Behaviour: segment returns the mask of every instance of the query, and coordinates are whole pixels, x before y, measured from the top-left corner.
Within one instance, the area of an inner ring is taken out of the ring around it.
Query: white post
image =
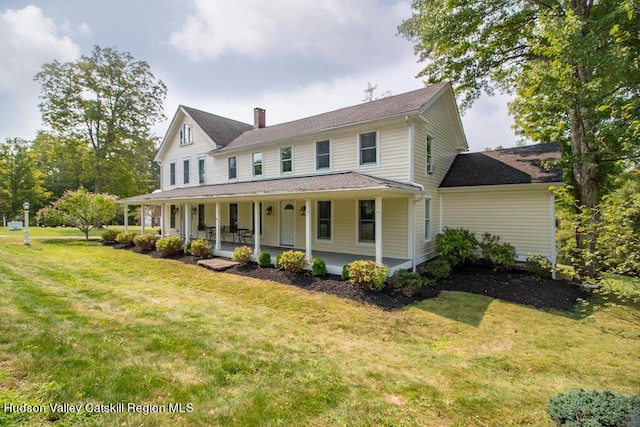
[[[552,279],[556,280],[556,264],[557,260],[556,239],[556,229],[555,206],[555,196],[553,191],[550,191],[549,204],[550,216],[549,220],[550,232],[550,261],[552,265]]]
[[[159,207],[161,207],[160,214],[160,227],[161,231],[160,232],[161,236],[159,237],[164,237],[166,232],[165,219],[165,209],[167,205],[163,204]]]
[[[260,203],[257,199],[254,202],[254,256],[256,260],[261,250],[260,247],[261,242],[260,241],[261,228],[260,227],[260,213],[261,215]]]
[[[142,204],[140,209],[141,227],[141,235],[144,235],[145,233],[145,206],[143,205]]]
[[[416,271],[415,240],[416,227],[415,214],[415,204],[417,201],[415,197],[409,197],[408,200],[408,254],[411,259],[412,263],[412,271],[415,272]]]
[[[305,234],[306,254],[306,258],[309,263],[311,263],[313,259],[312,254],[312,217],[311,200],[306,198],[305,203]]]
[[[127,233],[128,233],[128,205],[124,205],[124,232]]]
[[[383,263],[382,256],[382,196],[376,196],[375,201],[375,251],[376,263],[381,265]]]
[[[30,245],[29,230],[29,209],[30,205],[28,201],[23,202],[24,216],[24,220],[25,224],[24,233],[24,245]]]
[[[191,205],[189,204],[185,204],[184,206],[185,222],[185,244],[189,242],[191,239]]]
[[[216,201],[216,216],[215,220],[216,228],[216,239],[214,251],[217,252],[221,250],[221,244],[220,240],[221,234],[220,211],[220,203]]]

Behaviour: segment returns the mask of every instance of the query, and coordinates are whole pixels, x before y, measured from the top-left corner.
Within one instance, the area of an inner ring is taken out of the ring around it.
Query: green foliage
[[[349,281],[365,289],[377,292],[382,291],[390,270],[388,266],[383,265],[379,265],[373,261],[369,260],[360,260],[352,262],[348,265]]]
[[[404,270],[397,270],[388,280],[387,286],[395,293],[398,293],[410,297],[420,293],[425,288],[433,285],[433,283],[430,279],[424,278],[417,273]]]
[[[184,243],[184,253],[188,255],[191,254],[191,246],[192,242],[191,240]]]
[[[311,265],[311,270],[312,276],[323,276],[327,275],[327,270],[325,261],[321,258],[314,258]]]
[[[499,236],[493,235],[489,233],[484,233],[482,242],[480,244],[482,252],[482,257],[490,261],[495,266],[505,268],[511,267],[515,265],[515,261],[516,251],[514,246],[508,243],[499,243],[500,239]]]
[[[257,262],[260,267],[269,267],[271,264],[271,254],[268,252],[263,251],[258,255]]]
[[[158,240],[156,243],[156,249],[160,252],[165,256],[169,256],[178,253],[182,248],[182,238],[178,236],[168,236]]]
[[[304,252],[298,251],[289,250],[282,253],[279,261],[281,268],[288,272],[293,273],[298,273],[302,271],[308,263],[305,257],[306,256]]]
[[[104,194],[94,194],[81,187],[75,191],[66,191],[62,197],[48,207],[40,210],[36,215],[39,220],[46,223],[53,221],[63,224],[73,225],[83,232],[88,241],[89,231],[95,228],[98,228],[112,220],[115,214],[115,196]]]
[[[191,242],[189,253],[192,255],[201,259],[210,258],[212,254],[212,249],[211,245],[207,240],[203,239],[198,239]]]
[[[544,257],[538,254],[527,257],[526,262],[526,266],[527,270],[536,275],[545,278],[550,278],[552,271],[553,267],[551,263]]]
[[[434,280],[443,280],[447,278],[451,275],[451,266],[445,258],[439,257],[428,262],[421,267],[421,273]]]
[[[278,254],[276,257],[276,261],[274,267],[279,270],[282,270],[282,267],[280,262],[282,255],[283,254]]]
[[[551,399],[548,410],[549,415],[558,426],[572,427],[587,426],[627,427],[638,424],[631,424],[632,418],[637,416],[640,410],[640,399],[636,396],[629,397],[612,393],[608,390],[602,391],[586,391],[582,389],[575,389],[566,394],[560,394]]]
[[[117,233],[115,240],[117,243],[122,244],[129,246],[134,246],[135,244],[135,240],[136,234],[135,232],[131,232],[127,233],[121,232],[123,233]]]
[[[447,263],[453,267],[457,266],[467,261],[476,261],[477,257],[473,252],[478,248],[479,243],[474,234],[470,231],[462,228],[454,229],[446,227],[442,233],[436,236],[436,250]]]
[[[119,233],[115,230],[111,229],[107,229],[102,233],[101,237],[104,242],[111,243],[116,241],[116,237]]]
[[[344,281],[348,281],[349,279],[349,266],[347,263],[345,266],[344,264],[341,273],[341,279]]]
[[[137,193],[147,190],[152,182],[151,160],[154,149],[154,142],[150,135],[151,126],[163,119],[162,107],[166,94],[166,87],[160,80],[156,80],[146,62],[135,60],[130,53],[95,46],[90,56],[82,56],[76,62],[62,63],[55,61],[44,65],[35,78],[41,85],[42,101],[39,105],[44,123],[50,126],[59,141],[83,141],[85,145],[84,154],[90,156],[90,161],[82,163],[92,166],[91,178],[94,183],[96,193],[108,189],[122,195],[132,192]]]
[[[239,246],[241,247],[236,247],[232,254],[232,260],[238,262],[242,265],[247,265],[251,260],[252,254],[253,256],[253,251],[251,247],[245,246]]]
[[[133,240],[135,246],[139,247],[144,250],[155,250],[158,237],[154,235],[150,234],[144,234],[146,235],[135,236]]]

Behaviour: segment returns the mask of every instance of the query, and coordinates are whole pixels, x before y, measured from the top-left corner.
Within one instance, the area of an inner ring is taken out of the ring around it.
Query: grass
[[[78,229],[73,227],[42,227],[30,226],[29,231],[30,239],[53,238],[84,238],[85,234]],[[8,227],[0,227],[0,239],[5,238],[24,238],[24,230],[16,231],[8,231]],[[94,229],[89,232],[89,238],[99,238],[105,230],[103,229]],[[140,234],[140,226],[130,226],[128,228],[129,232],[135,232]],[[124,226],[107,226],[107,228],[116,230],[122,232],[124,231]],[[158,227],[146,227],[146,233],[157,231]]]
[[[541,311],[477,295],[449,292],[401,311],[390,312],[298,288],[221,273],[102,246],[97,242],[56,238],[52,235],[34,239],[31,246],[23,246],[21,237],[1,231],[0,254],[0,405],[45,405],[46,413],[0,412],[0,425],[43,425],[55,420],[55,425],[349,425],[422,425],[437,426],[552,425],[545,411],[550,397],[573,388],[606,389],[627,395],[640,392],[640,332],[637,325],[628,321],[628,310],[637,315],[640,309],[636,304],[602,306],[584,313],[558,313]],[[124,403],[124,412],[50,412],[48,404],[105,405]],[[175,403],[181,403],[184,412],[168,412]]]

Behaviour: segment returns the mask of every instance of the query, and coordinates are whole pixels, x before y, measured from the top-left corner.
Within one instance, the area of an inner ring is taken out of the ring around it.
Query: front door
[[[284,201],[281,203],[280,222],[280,244],[284,246],[294,246],[295,228],[295,202],[291,201]]]

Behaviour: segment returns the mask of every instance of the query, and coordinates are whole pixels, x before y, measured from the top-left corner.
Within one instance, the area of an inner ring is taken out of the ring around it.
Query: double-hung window
[[[424,207],[425,211],[424,218],[424,241],[427,242],[431,241],[431,199],[425,199],[425,203]]]
[[[426,154],[426,170],[427,174],[432,174],[434,170],[433,147],[434,149],[433,139],[431,136],[427,135],[426,142],[426,148],[425,146]]]
[[[293,166],[292,147],[285,147],[280,149],[281,173],[282,174],[291,174],[293,171]]]
[[[322,240],[331,240],[332,236],[331,227],[332,227],[331,220],[332,222],[331,209],[331,201],[318,201],[317,204],[318,213],[317,224],[317,239]]]
[[[192,143],[192,127],[185,123],[181,128],[180,131],[180,145],[183,145]]]
[[[377,164],[378,153],[377,132],[371,132],[367,133],[359,134],[359,165],[372,165]]]
[[[189,184],[190,180],[190,159],[184,159],[183,162],[183,183],[185,184]]]
[[[201,184],[205,183],[206,178],[205,173],[205,157],[203,156],[198,158],[198,169],[199,183]]]
[[[368,243],[375,243],[375,200],[359,200],[359,232],[358,236],[359,242]]]
[[[206,229],[205,214],[205,205],[203,204],[199,204],[197,209],[198,217],[198,230],[201,231],[205,231]]]
[[[234,157],[229,157],[228,160],[228,178],[229,180],[233,180],[237,179],[237,159],[234,155]]]
[[[331,168],[330,155],[330,140],[325,140],[316,142],[316,170],[328,170]]]
[[[254,177],[258,177],[263,175],[263,159],[262,152],[252,153],[252,161],[253,175]]]
[[[170,205],[170,227],[171,229],[175,229],[176,227],[176,218],[177,206],[175,205]]]
[[[169,178],[170,182],[171,187],[172,186],[176,185],[176,163],[171,161],[169,171],[170,171],[169,175],[171,176]]]

